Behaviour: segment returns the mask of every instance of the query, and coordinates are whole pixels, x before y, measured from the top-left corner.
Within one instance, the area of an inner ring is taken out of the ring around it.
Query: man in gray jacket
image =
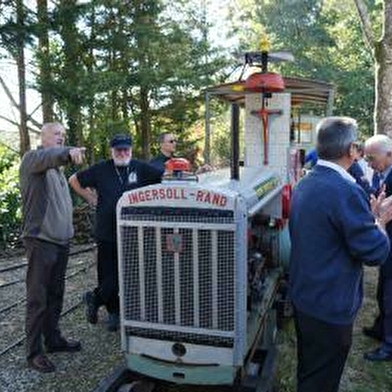
[[[27,254],[28,268],[26,279],[27,296],[26,319],[27,359],[29,367],[44,373],[55,371],[55,366],[44,354],[42,343],[43,336],[47,352],[67,351],[72,352],[81,350],[80,342],[64,339],[59,329],[59,320],[63,303],[65,276],[69,251],[69,240],[73,236],[72,213],[72,202],[66,178],[63,173],[61,167],[69,163],[82,164],[84,148],[64,147],[65,129],[60,123],[48,123],[43,125],[41,135],[42,146],[25,154],[22,160],[19,171],[23,210],[23,237]]]

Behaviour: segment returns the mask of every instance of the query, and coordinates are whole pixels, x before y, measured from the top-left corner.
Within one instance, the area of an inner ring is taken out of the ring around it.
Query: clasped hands
[[[373,195],[371,196],[370,201],[371,209],[379,226],[384,229],[387,223],[392,220],[392,195],[387,197],[385,193],[385,184],[381,189],[381,191],[378,197],[376,197]]]

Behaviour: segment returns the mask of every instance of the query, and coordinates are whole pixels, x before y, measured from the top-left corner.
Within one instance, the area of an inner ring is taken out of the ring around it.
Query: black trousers
[[[337,392],[347,356],[352,343],[352,325],[335,325],[316,319],[296,310],[294,315],[297,338],[298,357],[297,380],[297,392]]]
[[[27,255],[28,265],[26,280],[27,298],[25,327],[26,333],[26,353],[28,359],[33,357],[43,352],[42,341],[43,336],[46,345],[55,345],[61,337],[59,326],[59,320],[63,304],[65,281],[65,274],[68,260],[69,250],[69,244],[64,246],[33,238],[28,238],[24,240]]]
[[[384,288],[382,272],[380,271],[378,280],[376,296],[379,313],[374,321],[372,328],[382,336],[384,336],[384,320],[385,316],[384,311]]]
[[[383,331],[383,344],[387,350],[392,351],[392,277],[386,276],[382,273],[382,283],[383,305],[382,311]]]
[[[118,278],[118,267],[117,246],[116,242],[106,241],[98,241],[97,244],[98,248],[97,259],[98,285],[94,290],[98,302],[97,305],[105,305],[109,313],[119,314],[119,298],[118,293],[119,289]]]

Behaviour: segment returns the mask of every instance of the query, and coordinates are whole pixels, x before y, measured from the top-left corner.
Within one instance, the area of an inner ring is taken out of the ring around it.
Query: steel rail
[[[26,334],[23,334],[15,341],[9,345],[4,349],[0,352],[0,357],[1,357],[6,354],[13,349],[17,347],[23,343],[26,338]],[[62,317],[70,313],[80,306],[83,302],[82,300],[78,300],[76,304],[72,305],[71,307],[66,310],[62,312],[60,316]]]
[[[18,306],[19,305],[23,304],[26,300],[26,295],[15,302],[0,309],[0,314],[1,314]],[[66,275],[65,280],[67,280],[85,271],[89,268],[95,264],[95,261],[91,262],[86,262],[87,265],[82,268],[78,269],[80,270],[75,271],[68,275]]]
[[[18,264],[6,267],[0,269],[0,273],[2,273],[26,267],[28,263],[27,262],[23,262]],[[75,251],[70,252],[69,257],[73,256],[93,250],[96,248],[96,245],[93,245],[83,249]]]
[[[18,279],[8,282],[6,282],[2,284],[0,284],[0,289],[3,288],[11,286],[25,281],[25,278],[20,278],[22,279]],[[89,262],[83,261],[85,262],[81,262],[71,265],[68,266],[68,269],[73,269],[81,265],[87,264]]]

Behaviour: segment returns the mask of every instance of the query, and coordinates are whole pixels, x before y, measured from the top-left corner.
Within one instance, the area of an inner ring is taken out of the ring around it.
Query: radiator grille
[[[127,327],[127,334],[164,339],[191,341],[195,343],[209,341],[209,344],[231,345],[232,338],[214,336],[206,337],[206,330],[221,331],[227,332],[234,331],[235,299],[235,237],[234,225],[228,228],[226,224],[233,223],[233,212],[210,210],[190,210],[182,209],[182,215],[173,214],[167,209],[150,209],[150,216],[146,209],[140,210],[134,207],[121,214],[128,222],[120,228],[122,256],[123,291],[124,315],[126,320],[145,323],[141,328]],[[193,328],[193,333],[159,330],[158,324]],[[189,227],[165,227],[164,222],[172,222],[180,218],[182,223],[189,222]],[[224,229],[206,229],[205,223],[222,224],[226,225]],[[160,221],[156,228],[151,225],[151,221]],[[203,333],[194,333],[196,329],[203,329]],[[156,324],[154,328],[148,328],[151,323]],[[143,222],[150,223],[144,227]]]

